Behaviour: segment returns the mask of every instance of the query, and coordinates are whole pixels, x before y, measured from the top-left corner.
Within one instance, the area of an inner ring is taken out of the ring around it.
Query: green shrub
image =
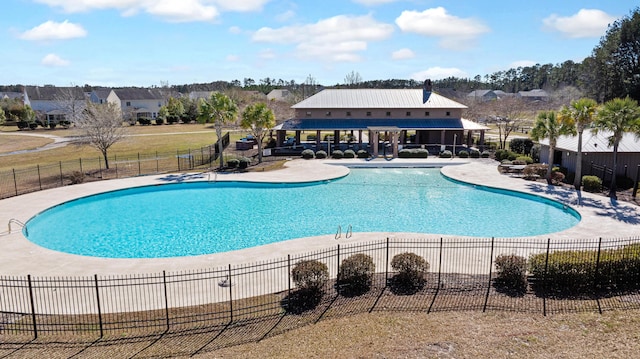
[[[323,263],[316,260],[304,260],[297,263],[290,274],[297,288],[298,289],[286,297],[281,302],[281,306],[288,312],[296,314],[300,314],[306,311],[316,308],[321,301],[324,293],[324,287],[329,277],[327,266]]]
[[[488,151],[484,151],[481,153],[481,157],[484,158],[489,158],[490,156],[490,152]]]
[[[142,118],[138,118],[137,121],[140,125],[150,125],[151,123],[151,119],[146,117],[140,117]]]
[[[155,124],[157,125],[161,125],[164,124],[164,119],[162,118],[156,118],[155,120]]]
[[[242,169],[246,169],[249,165],[251,163],[251,159],[246,157],[241,157],[239,160],[239,168]]]
[[[605,291],[609,293],[617,291],[634,291],[640,288],[640,245],[630,245],[615,249],[602,250],[598,261],[597,251],[556,251],[549,254],[547,270],[545,275],[546,253],[532,255],[529,260],[529,271],[537,281],[535,291],[547,291],[548,295],[567,296],[580,296],[594,293],[594,291]]]
[[[553,184],[560,184],[565,178],[565,174],[559,171],[553,171],[551,175],[551,179]]]
[[[451,151],[447,150],[440,152],[439,157],[442,158],[451,158],[453,155]]]
[[[509,151],[508,151],[505,149],[499,149],[495,151],[495,159],[500,162],[508,158]]]
[[[316,141],[317,138],[315,134],[311,134],[307,135],[307,141]]]
[[[508,153],[507,151],[507,158],[511,161],[513,161],[517,159],[518,158],[518,154],[517,154],[513,152],[509,151]]]
[[[232,168],[237,168],[239,165],[239,159],[233,158],[227,160],[227,167]]]
[[[417,149],[403,149],[398,152],[398,157],[401,158],[427,158],[429,154],[428,150],[420,148],[415,148]]]
[[[315,155],[314,154],[313,150],[309,149],[306,149],[302,151],[301,155],[303,159],[313,159]]]
[[[525,293],[527,288],[526,267],[526,260],[524,257],[515,255],[499,255],[494,261],[497,272],[497,276],[494,283],[497,290],[514,295],[521,295]]]
[[[327,152],[323,150],[320,150],[316,152],[316,158],[319,159],[323,159],[327,158]]]
[[[582,177],[582,185],[584,190],[588,192],[600,192],[602,188],[602,181],[599,177],[587,175]]]
[[[355,158],[356,156],[356,155],[355,151],[351,150],[352,149],[348,149],[344,151],[343,157],[346,158]]]
[[[355,254],[343,260],[340,267],[337,279],[337,288],[339,293],[345,296],[353,296],[362,294],[367,292],[370,290],[375,269],[375,265],[371,256],[364,254]]]
[[[469,152],[465,150],[461,150],[460,152],[459,150],[458,157],[463,158],[468,158],[469,156]]]
[[[357,153],[357,158],[367,158],[371,157],[371,156],[368,151],[364,150],[358,150]]]
[[[548,166],[549,165],[543,164],[530,164],[532,165],[527,165],[523,171],[523,172],[525,179],[530,179],[545,178]]]
[[[514,160],[524,162],[523,164],[528,164],[526,165],[533,164],[533,159],[531,157],[527,156],[519,156]]]
[[[475,149],[471,149],[469,154],[470,158],[480,158],[481,154],[479,150]]]
[[[414,253],[405,252],[407,253],[396,254],[392,259],[391,266],[395,272],[399,272],[394,276],[393,281],[392,290],[401,294],[407,294],[414,293],[422,289],[426,283],[425,276],[429,269],[429,263],[420,256]]]
[[[331,157],[335,159],[341,159],[345,156],[344,155],[343,151],[339,150],[335,150],[333,151],[332,152]]]
[[[295,265],[291,273],[291,277],[297,288],[305,290],[313,290],[324,291],[324,287],[329,278],[329,273],[326,264],[316,260],[302,260]]]
[[[85,176],[83,172],[78,171],[74,171],[64,177],[69,180],[71,183],[72,184],[79,184],[84,182]]]

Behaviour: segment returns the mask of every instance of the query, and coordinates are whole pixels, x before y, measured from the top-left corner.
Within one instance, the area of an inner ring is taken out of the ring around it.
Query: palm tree
[[[634,132],[640,139],[640,111],[637,101],[627,96],[625,99],[615,98],[605,103],[600,110],[594,123],[594,127],[592,131],[596,134],[601,131],[611,132],[608,138],[609,145],[613,147],[613,173],[609,193],[609,197],[613,199],[617,199],[616,192],[617,152],[619,144],[625,132]]]
[[[531,131],[531,138],[537,142],[541,139],[548,138],[549,142],[548,165],[546,178],[548,183],[551,184],[552,182],[551,176],[555,149],[558,138],[562,135],[572,134],[574,129],[565,122],[561,121],[558,117],[555,111],[541,111],[538,115],[533,128]]]
[[[264,103],[261,102],[250,105],[244,110],[242,114],[241,127],[247,129],[251,129],[252,134],[256,139],[258,143],[258,160],[260,164],[262,161],[262,146],[264,138],[266,134],[266,130],[275,126],[276,122],[274,112]]]
[[[571,102],[570,106],[564,106],[560,114],[562,122],[563,121],[574,127],[577,133],[578,137],[577,154],[575,170],[574,186],[576,190],[580,190],[582,178],[582,136],[585,129],[590,126],[594,119],[597,107],[597,103],[595,100],[588,98],[582,98]]]
[[[220,167],[224,166],[223,154],[222,131],[222,126],[237,119],[238,111],[238,106],[225,94],[219,92],[215,92],[211,94],[210,98],[201,102],[199,106],[198,122],[205,123],[213,122],[217,137],[217,146],[219,153]]]

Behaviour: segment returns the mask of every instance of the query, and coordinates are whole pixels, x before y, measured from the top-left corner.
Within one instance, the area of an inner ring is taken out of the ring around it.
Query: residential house
[[[267,100],[272,101],[286,101],[290,98],[292,94],[291,93],[288,89],[274,89],[267,94]]]
[[[426,80],[423,89],[325,89],[294,105],[294,118],[285,121],[277,127],[277,146],[281,146],[285,143],[287,130],[295,132],[295,143],[301,144],[301,131],[310,131],[315,137],[316,150],[321,147],[320,131],[333,131],[332,139],[334,148],[344,147],[340,140],[342,131],[347,133],[349,139],[357,143],[357,148],[363,148],[364,143],[377,157],[381,143],[386,152],[387,143],[395,157],[400,147],[422,147],[434,152],[455,146],[471,145],[473,131],[480,132],[480,141],[483,141],[484,132],[487,128],[462,118],[462,112],[467,106],[433,92],[431,82]],[[327,142],[327,151],[331,144]]]
[[[518,94],[519,97],[527,100],[534,101],[548,101],[549,99],[549,95],[545,90],[539,89],[533,89],[535,90],[527,91],[519,91]]]
[[[68,121],[73,122],[74,119],[80,116],[85,107],[87,96],[80,87],[32,86],[25,86],[23,95],[24,97],[24,104],[29,106],[36,112],[37,120],[46,126],[54,126],[63,121]]]
[[[495,100],[499,97],[498,96],[493,90],[481,89],[483,90],[475,90],[471,92],[467,95],[467,99],[473,101],[481,102],[485,102]]]
[[[138,88],[121,88],[117,89],[113,89],[111,93],[107,96],[107,102],[118,103],[120,106],[125,120],[135,120],[141,118],[146,118],[153,119],[157,118],[159,111],[162,106],[166,105],[168,101],[162,93],[162,92],[156,89]]]

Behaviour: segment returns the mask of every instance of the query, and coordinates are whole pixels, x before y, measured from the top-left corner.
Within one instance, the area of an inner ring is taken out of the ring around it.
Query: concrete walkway
[[[636,205],[614,202],[607,198],[590,194],[511,177],[498,173],[496,161],[482,159],[466,160],[434,159],[424,160],[405,160],[401,159],[368,161],[360,160],[295,160],[287,162],[286,168],[278,171],[222,174],[208,173],[189,173],[139,177],[116,180],[94,182],[31,193],[0,201],[0,222],[3,226],[14,218],[24,223],[43,210],[69,200],[97,193],[131,187],[186,181],[237,181],[302,182],[331,179],[347,175],[350,170],[343,165],[356,166],[444,166],[441,173],[455,179],[479,185],[517,190],[557,200],[576,209],[582,217],[580,224],[561,232],[533,238],[543,241],[548,237],[555,239],[588,239],[600,237],[615,238],[626,238],[640,235],[640,211]],[[388,237],[414,239],[443,237],[435,234],[399,233],[354,233],[350,239],[335,240],[334,234],[294,240],[231,252],[189,257],[150,259],[112,259],[87,257],[51,251],[33,244],[24,237],[18,225],[13,223],[13,233],[0,235],[0,275],[66,276],[101,275],[118,275],[138,273],[154,273],[224,267],[230,264],[244,264],[271,259],[285,258],[288,254],[305,253],[342,244],[382,240]],[[526,213],[514,213],[514,218],[503,220],[536,220],[528,217]]]

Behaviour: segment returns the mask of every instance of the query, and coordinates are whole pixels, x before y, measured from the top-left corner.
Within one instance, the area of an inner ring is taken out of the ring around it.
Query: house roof
[[[108,97],[111,91],[111,89],[109,88],[97,88],[99,89],[94,89],[93,91],[98,98],[105,99]]]
[[[445,119],[400,119],[386,118],[346,119],[328,119],[324,118],[320,119],[308,118],[303,119],[291,119],[284,122],[275,129],[282,130],[364,130],[374,127],[396,127],[401,130],[461,130],[465,129],[476,130],[486,129],[485,127],[468,120],[447,118]]]
[[[154,89],[140,88],[122,88],[120,89],[113,89],[113,90],[121,101],[134,100],[160,100],[164,99],[164,98],[161,92]]]
[[[608,132],[600,132],[596,135],[587,130],[583,134],[582,153],[608,153],[613,151],[613,148],[609,146],[608,137],[612,134]],[[619,145],[618,152],[621,153],[640,153],[640,142],[634,134],[630,133],[625,133]],[[556,149],[560,149],[575,152],[577,152],[577,148],[578,136],[562,136],[558,139]],[[541,144],[548,146],[549,144],[548,138],[540,141]]]
[[[42,87],[36,86],[26,86],[25,90],[30,101],[53,101],[67,98],[71,93],[75,100],[85,100],[86,98],[85,94],[81,87],[64,87],[46,86]]]
[[[22,99],[23,95],[22,93],[18,92],[0,92],[0,99]]]
[[[327,109],[348,108],[352,109],[359,108],[421,108],[428,109],[438,108],[461,109],[468,108],[462,104],[432,92],[427,101],[423,103],[423,89],[325,89],[291,107],[297,109]]]
[[[468,97],[482,97],[486,95],[495,95],[495,93],[493,90],[483,89],[478,89],[480,90],[475,90],[470,92],[467,96]]]

